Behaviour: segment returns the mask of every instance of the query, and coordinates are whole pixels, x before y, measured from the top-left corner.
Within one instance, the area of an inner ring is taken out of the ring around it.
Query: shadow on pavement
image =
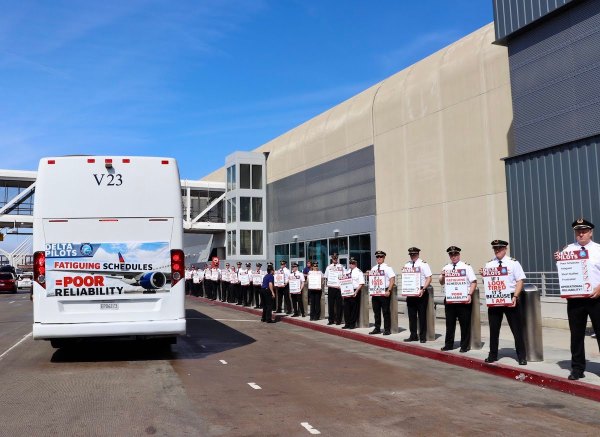
[[[187,329],[186,335],[177,337],[177,345],[170,345],[158,339],[142,340],[105,340],[99,341],[85,340],[57,350],[52,354],[51,362],[56,363],[89,362],[163,360],[200,359],[214,354],[248,345],[255,342],[254,338],[250,337],[235,329],[196,310],[186,309]]]

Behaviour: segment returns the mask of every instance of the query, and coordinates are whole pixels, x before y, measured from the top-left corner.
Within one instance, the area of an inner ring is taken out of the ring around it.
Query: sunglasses
[[[384,258],[384,256],[382,255],[377,255],[374,257],[379,258]]]

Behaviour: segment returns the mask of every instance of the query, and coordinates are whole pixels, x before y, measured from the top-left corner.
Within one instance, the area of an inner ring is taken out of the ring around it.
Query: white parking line
[[[227,361],[223,360],[220,360],[221,363],[225,365],[228,364]]]
[[[26,335],[20,340],[11,347],[5,351],[1,356],[0,354],[0,360],[2,360],[11,350],[15,348],[20,344],[26,340],[26,339],[32,335],[32,332],[31,332]]]
[[[317,435],[315,434],[320,434],[320,431],[319,431],[311,426],[308,422],[302,422],[301,425],[302,426],[311,434]]]
[[[17,301],[10,301],[9,304],[12,304],[16,302]]]
[[[259,390],[261,389],[261,387],[255,383],[251,382],[247,384],[254,389]]]

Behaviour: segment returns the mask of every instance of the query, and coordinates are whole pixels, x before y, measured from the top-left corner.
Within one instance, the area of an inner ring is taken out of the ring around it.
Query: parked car
[[[25,274],[17,276],[17,287],[20,289],[32,290],[31,289],[33,285],[33,280],[32,276]]]
[[[17,293],[17,284],[16,277],[13,273],[9,272],[0,272],[0,291],[5,291],[13,293]]]

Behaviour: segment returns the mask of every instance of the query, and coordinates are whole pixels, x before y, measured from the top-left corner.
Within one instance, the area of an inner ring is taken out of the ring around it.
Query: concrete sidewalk
[[[489,373],[511,378],[520,381],[600,401],[600,353],[596,339],[589,336],[585,338],[586,356],[588,360],[585,378],[573,382],[567,379],[570,372],[570,332],[566,329],[543,327],[544,358],[542,362],[530,362],[525,366],[520,366],[516,359],[512,334],[505,320],[500,333],[499,361],[492,364],[484,363],[489,351],[489,329],[486,321],[482,321],[481,336],[483,346],[482,350],[471,350],[466,353],[459,353],[460,328],[457,324],[456,333],[455,350],[444,352],[439,349],[444,346],[445,320],[441,318],[436,318],[436,340],[423,343],[402,341],[409,337],[408,326],[408,317],[402,313],[398,313],[399,331],[388,336],[367,334],[373,328],[359,328],[352,330],[343,330],[340,325],[327,325],[327,319],[311,322],[308,317],[293,317],[278,313],[276,317],[279,321],[392,349]],[[227,303],[214,301],[203,298],[194,298],[212,304],[231,308],[260,316],[262,311]]]

